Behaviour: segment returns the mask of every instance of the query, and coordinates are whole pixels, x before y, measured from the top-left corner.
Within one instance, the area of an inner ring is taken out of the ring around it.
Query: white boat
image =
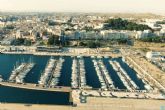
[[[124,57],[122,57],[122,61],[125,62],[126,61]]]

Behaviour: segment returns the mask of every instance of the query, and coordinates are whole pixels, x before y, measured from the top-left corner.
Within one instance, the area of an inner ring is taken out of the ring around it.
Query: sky
[[[165,13],[165,0],[0,0],[0,11],[20,11],[25,12],[23,11],[30,12],[28,11],[38,12],[42,11],[43,12],[103,12],[105,13],[110,12],[114,12],[135,13]]]

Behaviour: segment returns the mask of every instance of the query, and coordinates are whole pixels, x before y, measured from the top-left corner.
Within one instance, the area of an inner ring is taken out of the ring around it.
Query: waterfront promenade
[[[76,106],[78,107],[66,106],[52,105],[48,105],[28,104],[23,104],[5,103],[1,103],[0,106],[0,110],[161,110],[161,108],[165,108],[165,105],[164,100],[157,100],[139,99],[130,99],[112,98],[107,98],[91,97],[87,99],[88,101],[88,103],[83,104]]]
[[[80,54],[76,53],[58,53],[44,52],[3,52],[3,54],[28,54],[26,55],[30,54],[28,55],[44,56],[74,56],[72,57],[77,56],[82,56],[86,57],[95,56],[100,56],[105,57],[106,56],[114,58],[121,57],[121,55],[119,54],[114,54],[110,52],[104,53],[87,53],[89,54],[85,53]]]
[[[117,47],[116,49],[108,48],[99,48],[95,49],[89,48],[63,48],[61,52],[42,52],[36,51],[36,47],[34,46],[15,46],[13,47],[21,50],[23,49],[24,51],[11,50],[8,48],[13,48],[10,46],[2,46],[0,45],[1,52],[0,50],[0,52],[3,54],[28,54],[42,56],[109,56],[114,58],[119,57],[121,57],[121,54],[117,53],[113,53],[113,51],[117,49],[117,48],[119,49],[120,47]]]

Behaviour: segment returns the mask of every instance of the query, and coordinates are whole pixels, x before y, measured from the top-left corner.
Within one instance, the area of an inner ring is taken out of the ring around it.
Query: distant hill
[[[140,18],[138,19],[143,18],[152,18],[150,19],[159,18],[163,18],[163,16],[150,13],[113,13],[110,15],[117,17],[118,18],[119,17],[123,18],[124,17],[128,17],[129,18],[131,17],[136,18]]]
[[[81,13],[75,12],[4,12],[0,10],[0,15],[13,15],[11,14],[16,15],[14,14],[19,15],[27,15],[42,14],[50,14],[54,15],[52,14],[61,15],[93,15],[108,16],[112,16],[116,18],[132,18],[130,17],[139,19],[144,18],[148,18],[153,19],[160,18],[164,18],[165,16],[160,15],[151,13],[99,13],[87,12],[89,13],[85,12],[79,12]]]

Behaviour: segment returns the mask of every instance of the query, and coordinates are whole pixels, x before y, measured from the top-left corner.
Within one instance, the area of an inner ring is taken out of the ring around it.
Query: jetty
[[[17,67],[17,68],[13,70],[9,78],[10,83],[11,82],[24,83],[24,79],[26,76],[32,69],[35,65],[35,63],[22,63],[22,64]]]
[[[60,86],[52,87],[52,88],[44,86],[40,84],[25,83],[23,84],[18,83],[6,82],[0,82],[0,85],[3,86],[11,87],[23,89],[36,90],[46,91],[59,92],[70,92],[73,90],[69,87]]]

